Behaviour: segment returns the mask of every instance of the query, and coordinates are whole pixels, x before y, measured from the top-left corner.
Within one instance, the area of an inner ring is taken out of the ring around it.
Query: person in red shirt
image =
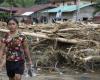
[[[28,46],[27,40],[25,36],[26,35],[24,35],[20,32],[17,30],[18,26],[18,21],[14,18],[13,17],[9,19],[7,23],[9,31],[9,32],[6,33],[4,37],[1,41],[0,55],[0,59],[5,52],[6,56],[6,66],[7,74],[9,78],[9,80],[21,80],[21,77],[24,71],[24,68],[25,56],[27,56],[28,61],[31,66],[32,62],[30,55],[30,52]]]

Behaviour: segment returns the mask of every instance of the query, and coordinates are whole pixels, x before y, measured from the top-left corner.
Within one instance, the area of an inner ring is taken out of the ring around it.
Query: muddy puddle
[[[48,72],[44,73],[37,73],[37,75],[32,76],[34,77],[28,77],[30,76],[26,77],[26,75],[23,75],[22,80],[100,80],[100,73],[92,72],[93,73],[88,73],[84,72],[86,73],[74,71],[69,69],[68,72],[64,73],[58,73],[60,72],[52,73],[46,73]],[[6,77],[6,72],[2,72],[4,73],[0,73],[0,80],[8,80],[7,75]]]

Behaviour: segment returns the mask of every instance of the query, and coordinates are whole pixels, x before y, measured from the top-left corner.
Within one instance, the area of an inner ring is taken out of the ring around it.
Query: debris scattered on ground
[[[59,67],[68,66],[75,67],[79,69],[90,70],[90,67],[97,62],[100,62],[100,24],[89,23],[79,22],[77,23],[73,21],[69,21],[65,22],[56,22],[54,25],[53,23],[47,24],[38,24],[30,25],[20,24],[19,26],[19,30],[23,32],[27,37],[29,41],[30,49],[33,56],[33,60],[35,64],[36,67],[55,67]],[[1,25],[0,33],[3,32],[8,32],[5,30],[5,26],[4,29]]]

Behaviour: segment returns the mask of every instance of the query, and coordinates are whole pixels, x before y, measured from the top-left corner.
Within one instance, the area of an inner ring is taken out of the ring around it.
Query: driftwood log
[[[39,38],[43,38],[52,40],[56,40],[62,42],[69,43],[76,44],[84,42],[88,42],[89,41],[95,43],[98,47],[100,44],[100,43],[96,41],[91,40],[87,40],[77,39],[70,39],[62,38],[58,37],[57,39],[55,36],[55,38],[47,36],[47,35],[43,33],[39,33],[31,32],[32,33],[28,32],[22,32],[23,34],[36,37]],[[4,29],[0,29],[1,32],[9,32],[9,30]]]

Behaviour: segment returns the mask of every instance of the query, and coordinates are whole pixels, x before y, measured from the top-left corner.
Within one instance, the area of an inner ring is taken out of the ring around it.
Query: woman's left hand
[[[29,60],[29,65],[32,65],[32,60]]]

